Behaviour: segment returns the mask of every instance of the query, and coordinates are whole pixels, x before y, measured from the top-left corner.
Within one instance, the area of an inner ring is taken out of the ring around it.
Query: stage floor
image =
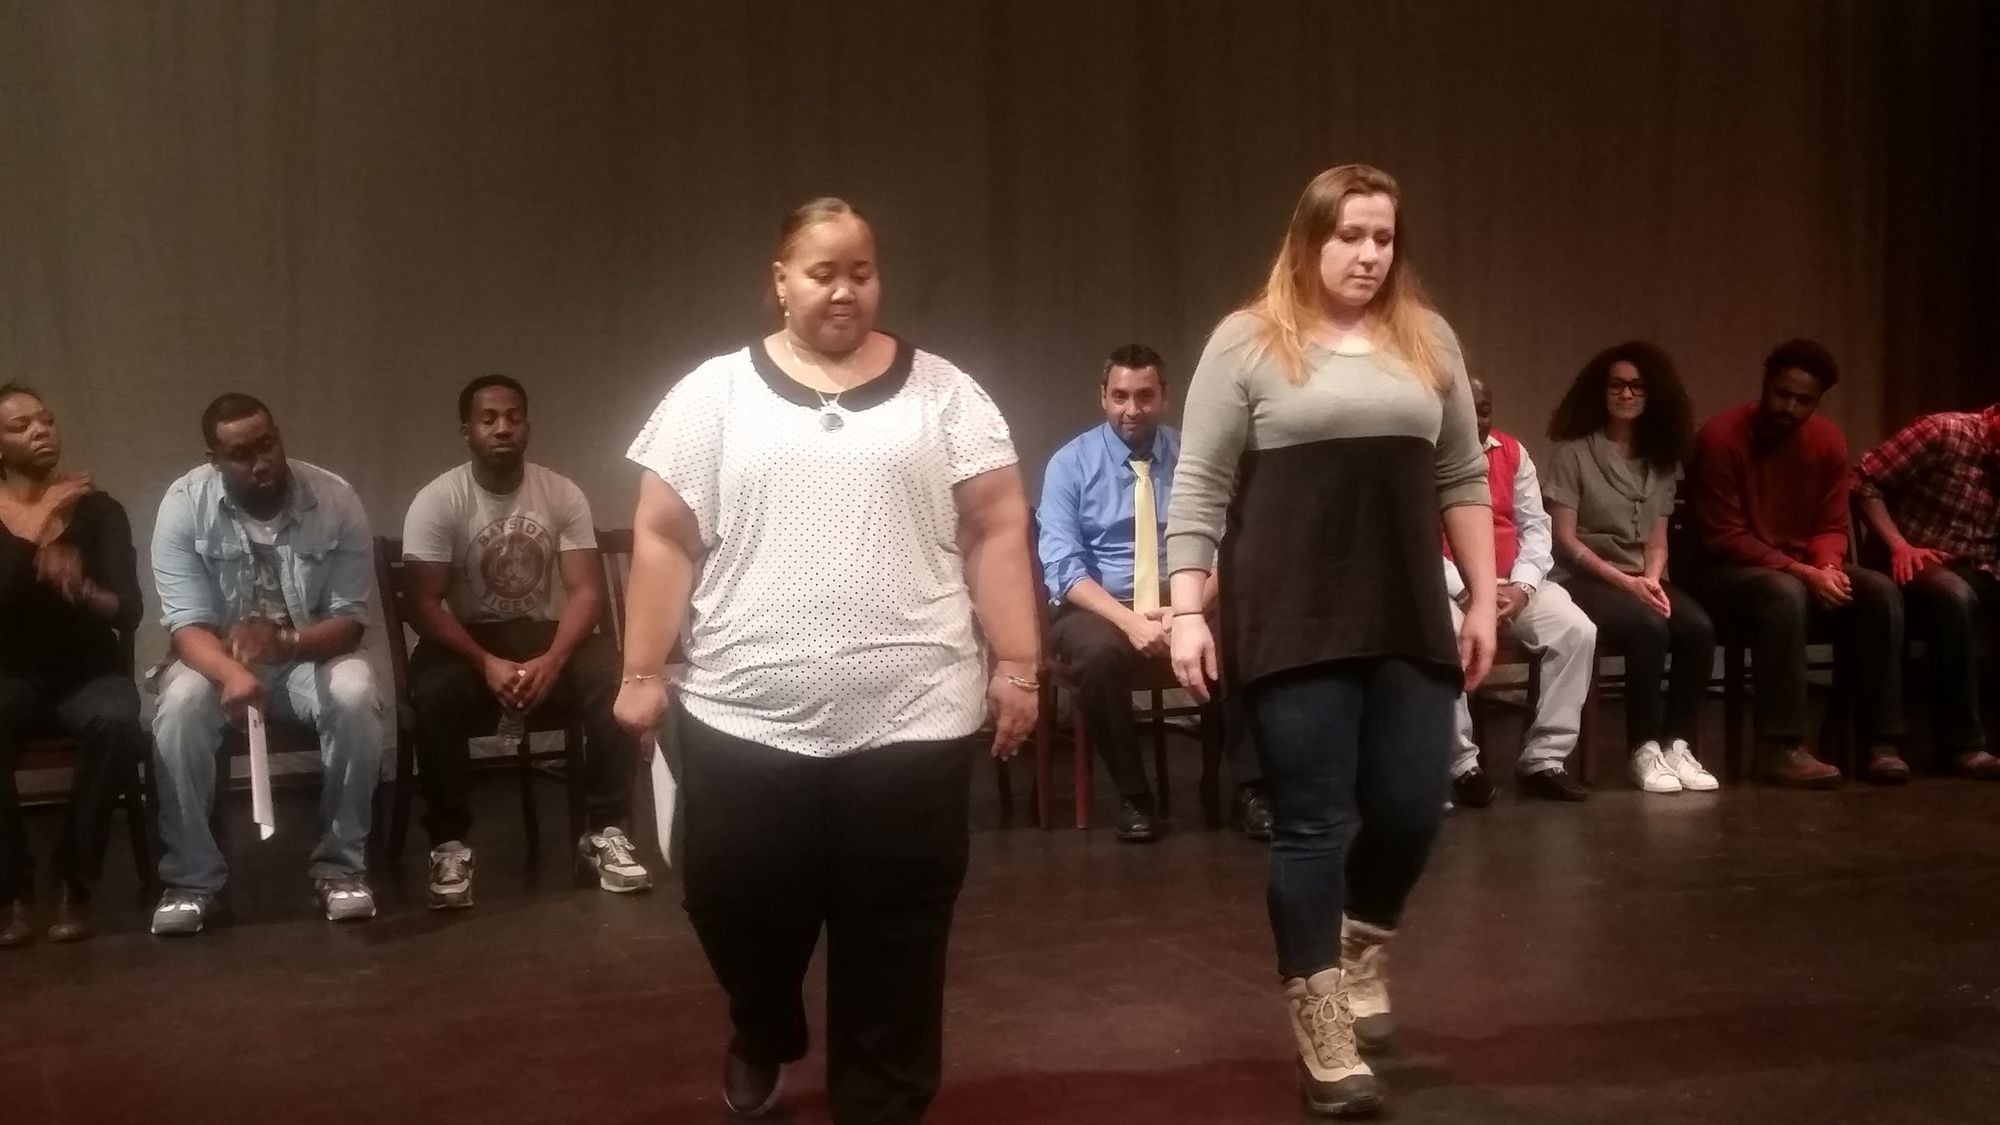
[[[1903,789],[1801,794],[1738,787],[1710,797],[1643,798],[1610,769],[1590,803],[1571,807],[1502,797],[1492,809],[1456,812],[1395,948],[1393,975],[1404,1045],[1381,1065],[1397,1122],[1947,1123],[2000,1121],[2000,876],[1995,873],[2000,786],[1931,779]],[[398,883],[379,879],[384,917],[338,930],[315,915],[302,872],[310,842],[295,831],[261,847],[236,831],[236,920],[190,941],[148,937],[122,838],[114,844],[100,901],[101,936],[83,945],[0,952],[0,1097],[7,1125],[214,1122],[706,1123],[727,1121],[716,1090],[725,1015],[668,877],[651,895],[618,897],[569,884],[554,790],[544,795],[546,854],[539,878],[524,873],[514,788],[496,779],[480,791],[478,908],[446,916],[422,910],[420,857],[413,845]],[[1177,748],[1179,832],[1150,848],[1118,844],[1109,831],[999,829],[989,773],[980,774],[973,866],[958,918],[950,995],[946,1087],[929,1120],[940,1125],[1019,1123],[1265,1125],[1300,1121],[1262,905],[1262,847],[1230,832],[1193,828],[1193,746]],[[826,1122],[817,1054],[793,1073],[786,1121]],[[279,806],[292,825],[309,817],[310,796],[291,793]],[[53,820],[33,821],[42,855]],[[230,813],[247,830],[247,802],[237,796]]]

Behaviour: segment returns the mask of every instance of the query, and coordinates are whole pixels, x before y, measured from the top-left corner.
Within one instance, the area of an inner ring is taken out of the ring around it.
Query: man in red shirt
[[[1696,437],[1689,481],[1692,509],[1706,556],[1691,584],[1701,602],[1719,619],[1732,619],[1750,636],[1755,676],[1753,722],[1757,740],[1757,775],[1774,784],[1813,788],[1837,787],[1842,774],[1807,748],[1807,639],[1813,624],[1823,621],[1831,630],[1840,655],[1855,670],[1858,732],[1869,752],[1866,779],[1880,783],[1906,782],[1910,771],[1897,750],[1905,735],[1901,679],[1904,627],[1902,597],[1887,576],[1849,563],[1850,528],[1848,446],[1838,426],[1815,413],[1823,395],[1838,382],[1838,367],[1829,351],[1812,340],[1794,339],[1776,347],[1765,360],[1761,398],[1724,411],[1705,424]]]
[[[1993,645],[2000,646],[2000,404],[1981,411],[1942,413],[1921,417],[1863,457],[1854,475],[1865,520],[1887,546],[1891,573],[1904,588],[1914,625],[1928,652],[1937,742],[1964,776],[2000,780],[2000,758],[1995,758],[1981,715],[1978,639],[1983,631]]]

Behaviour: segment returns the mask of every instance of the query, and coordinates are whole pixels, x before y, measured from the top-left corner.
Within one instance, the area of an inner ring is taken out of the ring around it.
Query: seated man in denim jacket
[[[215,400],[201,418],[210,461],[170,485],[160,507],[152,545],[152,565],[174,660],[160,676],[154,725],[163,852],[159,871],[165,890],[151,922],[154,934],[198,933],[226,879],[226,865],[209,828],[218,754],[227,725],[243,726],[247,709],[255,706],[269,719],[310,725],[318,730],[323,768],[322,835],[308,870],[330,921],[372,918],[376,909],[365,879],[365,847],[381,743],[381,706],[370,668],[358,654],[373,580],[371,539],[359,498],[342,478],[304,462],[287,460],[277,425],[265,405],[248,395],[226,394]]]

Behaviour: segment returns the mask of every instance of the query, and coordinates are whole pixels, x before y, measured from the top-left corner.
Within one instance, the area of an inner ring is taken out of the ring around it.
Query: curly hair
[[[1668,354],[1656,344],[1634,340],[1605,349],[1587,361],[1551,416],[1547,436],[1556,441],[1581,440],[1603,430],[1610,419],[1605,394],[1612,366],[1620,362],[1630,363],[1640,374],[1646,393],[1644,410],[1634,424],[1632,443],[1635,454],[1661,471],[1670,471],[1686,459],[1693,440],[1692,404]]]

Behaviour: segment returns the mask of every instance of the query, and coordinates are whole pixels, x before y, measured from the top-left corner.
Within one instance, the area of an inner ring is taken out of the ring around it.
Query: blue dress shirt
[[[1134,494],[1136,475],[1130,464],[1134,452],[1109,423],[1102,423],[1071,440],[1052,456],[1044,476],[1042,497],[1036,516],[1039,528],[1038,555],[1051,601],[1061,605],[1071,587],[1084,578],[1093,578],[1113,596],[1129,603],[1133,598]],[[1180,449],[1179,432],[1162,425],[1153,438],[1150,456],[1157,523],[1162,551],[1171,484]]]

